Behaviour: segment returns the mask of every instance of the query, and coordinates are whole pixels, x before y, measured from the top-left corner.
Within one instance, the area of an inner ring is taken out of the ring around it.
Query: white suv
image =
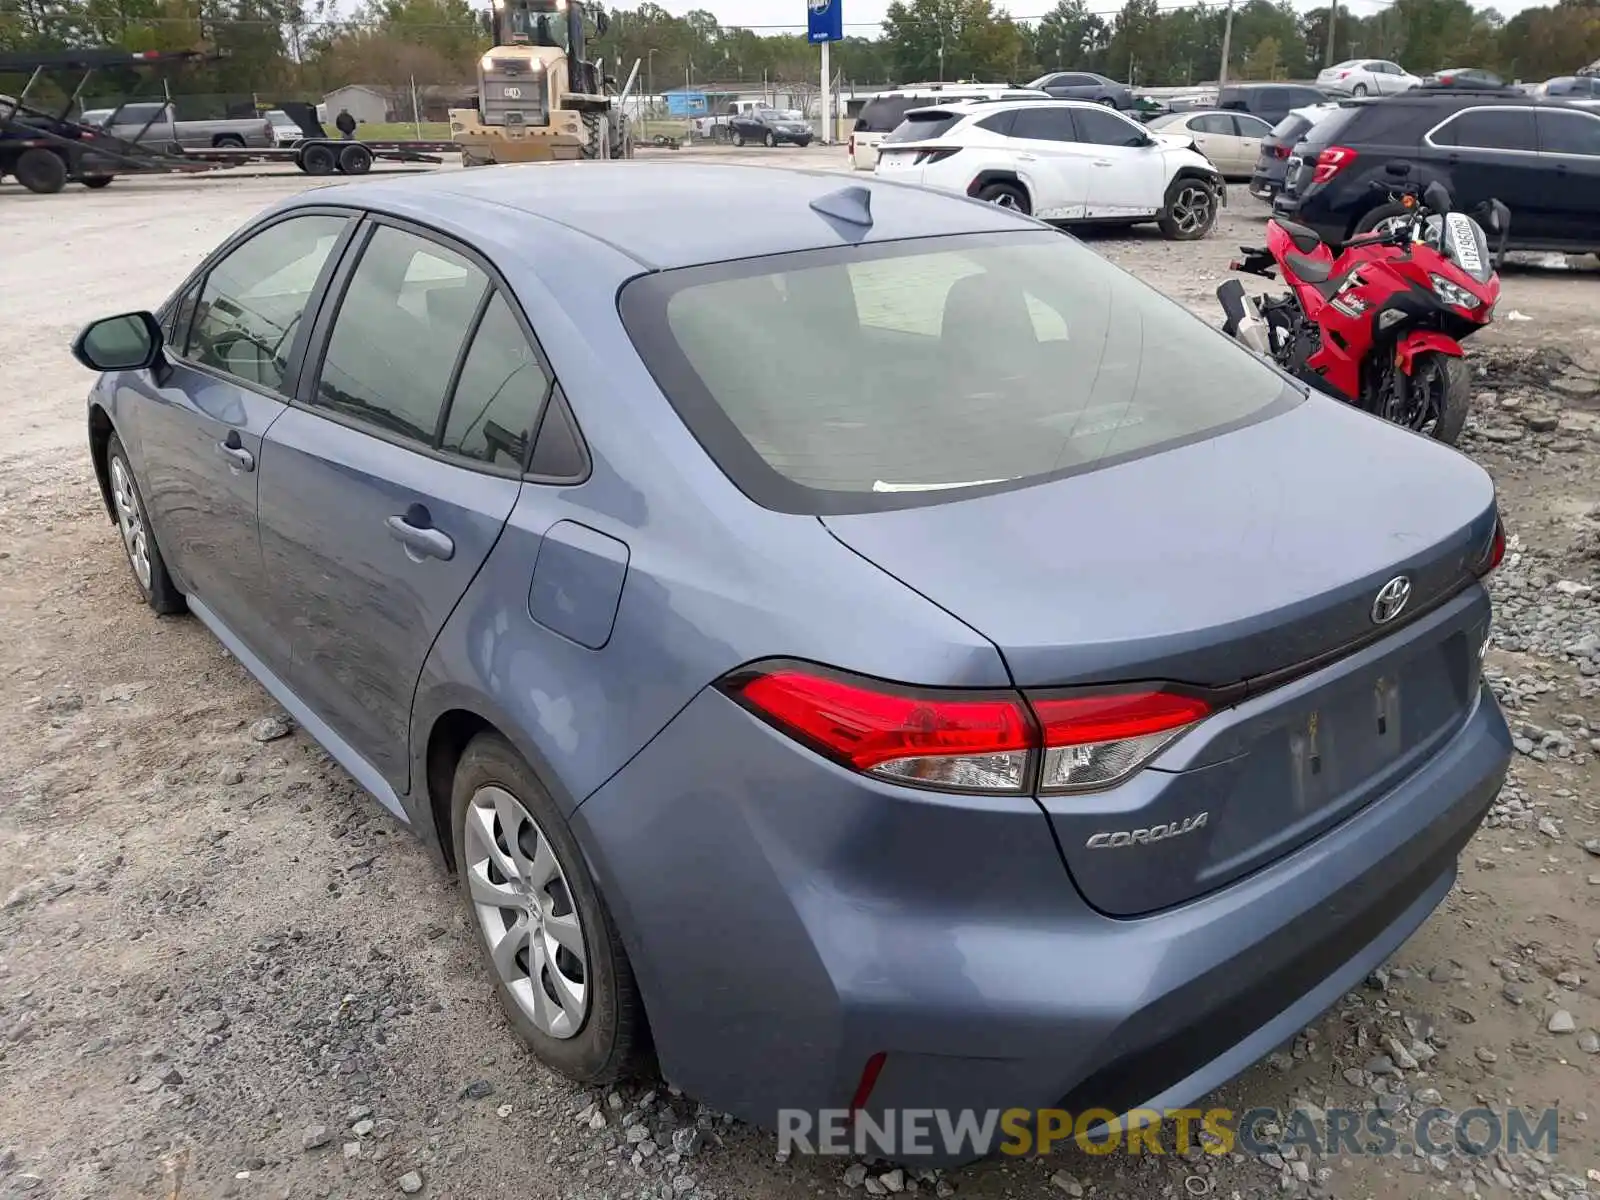
[[[950,83],[909,85],[897,91],[882,93],[868,100],[857,117],[848,143],[848,155],[853,169],[870,170],[876,168],[878,147],[886,136],[900,125],[908,111],[927,105],[977,99],[1045,97],[1044,91],[1005,84],[997,85]]]
[[[1194,241],[1209,234],[1227,197],[1223,178],[1188,137],[1148,132],[1142,125],[1094,102],[1058,100],[1011,100],[946,104],[914,110],[881,145],[876,174],[888,179],[917,183],[1017,209],[1050,222],[1138,223],[1154,220],[1169,239]]]

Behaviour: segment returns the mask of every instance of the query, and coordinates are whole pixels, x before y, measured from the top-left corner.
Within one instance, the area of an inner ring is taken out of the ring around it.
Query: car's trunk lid
[[[1487,605],[1409,636],[1398,632],[1460,592],[1493,535],[1496,518],[1492,483],[1470,460],[1330,401],[1315,398],[1275,418],[1170,451],[1037,486],[909,509],[822,518],[842,542],[994,641],[1020,689],[1165,680],[1221,690],[1219,704],[1241,707],[1192,729],[1132,781],[1104,793],[1044,799],[1069,865],[1089,901],[1113,913],[1139,913],[1186,900],[1287,852],[1376,795],[1465,716],[1476,694],[1479,647],[1487,631]],[[1406,607],[1389,623],[1374,622],[1379,589],[1400,575],[1411,584]],[[1204,811],[1208,820],[1183,835],[1133,842],[1132,833],[1190,820]],[[1094,833],[1129,833],[1124,854],[1088,851]]]

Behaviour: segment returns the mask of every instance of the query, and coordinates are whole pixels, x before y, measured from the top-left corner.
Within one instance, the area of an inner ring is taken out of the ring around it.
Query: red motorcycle
[[[1216,291],[1226,317],[1224,331],[1313,387],[1398,424],[1453,445],[1464,426],[1471,398],[1471,375],[1462,358],[1461,340],[1490,322],[1501,290],[1496,268],[1509,226],[1509,210],[1493,199],[1484,208],[1488,225],[1500,235],[1500,250],[1491,255],[1483,227],[1468,213],[1452,211],[1449,193],[1437,182],[1422,189],[1403,184],[1389,190],[1400,210],[1372,232],[1352,238],[1337,253],[1308,228],[1278,217],[1268,221],[1266,248],[1241,247],[1244,256],[1229,268],[1273,280],[1279,270],[1291,291],[1282,295],[1249,297],[1239,279],[1229,279]]]

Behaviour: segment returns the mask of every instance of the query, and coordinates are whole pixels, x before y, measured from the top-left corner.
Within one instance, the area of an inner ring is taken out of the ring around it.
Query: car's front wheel
[[[621,940],[565,819],[522,757],[498,734],[482,734],[469,744],[455,772],[452,800],[452,831],[459,883],[500,1002],[513,1028],[543,1062],[576,1081],[604,1084],[637,1072],[649,1059],[649,1037],[644,1011]]]
[[[145,602],[158,614],[171,615],[186,611],[186,602],[171,577],[148,521],[146,509],[125,449],[118,436],[112,433],[107,444],[107,475],[113,511],[128,562]]]
[[[1005,208],[1010,208],[1025,214],[1031,214],[1031,203],[1027,192],[1019,185],[1007,182],[994,182],[984,186],[977,194],[977,199]]]
[[[1158,220],[1161,233],[1170,240],[1198,240],[1208,235],[1217,221],[1217,196],[1213,187],[1201,180],[1190,177],[1184,177],[1173,181],[1166,194],[1165,203]]]

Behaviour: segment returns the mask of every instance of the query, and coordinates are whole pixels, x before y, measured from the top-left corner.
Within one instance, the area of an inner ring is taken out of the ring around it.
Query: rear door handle
[[[1024,162],[1032,162],[1037,161],[1036,155],[1023,153],[1016,155],[1016,160]]]
[[[431,517],[425,505],[412,504],[405,514],[387,517],[386,523],[391,535],[401,542],[409,558],[418,562],[425,558],[433,558],[448,562],[454,556],[454,542],[447,534],[433,527]]]
[[[255,460],[251,452],[243,447],[238,430],[229,430],[223,441],[216,444],[218,451],[231,460],[233,469],[244,472],[254,471]]]
[[[1112,160],[1095,160],[1093,165],[1097,167],[1109,167],[1113,165]]]

